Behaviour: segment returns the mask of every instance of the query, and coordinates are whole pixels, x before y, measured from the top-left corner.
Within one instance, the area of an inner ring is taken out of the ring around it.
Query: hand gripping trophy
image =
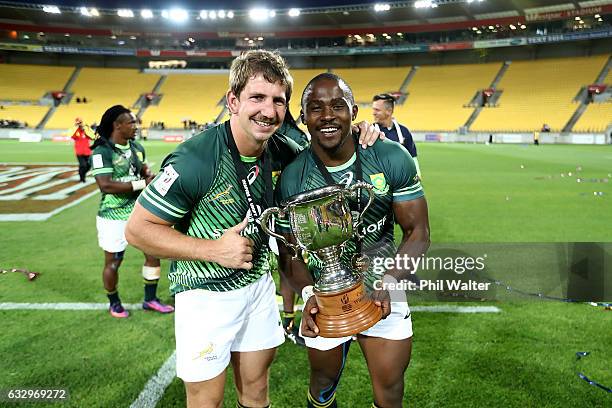
[[[336,338],[356,334],[369,328],[381,319],[382,312],[366,294],[360,266],[368,263],[358,253],[352,267],[348,267],[341,262],[341,256],[347,241],[353,237],[361,239],[359,228],[362,221],[362,216],[371,204],[374,198],[372,186],[364,182],[358,182],[348,188],[338,184],[312,190],[292,196],[278,207],[269,208],[261,215],[261,226],[266,233],[280,240],[293,250],[294,260],[304,252],[316,259],[321,266],[321,273],[313,286],[319,310],[316,320],[320,336]],[[283,218],[288,217],[290,228],[295,244],[289,242],[282,236],[268,228],[269,218],[274,215]],[[368,191],[368,202],[354,220],[348,204],[348,198],[357,196],[359,200],[363,190]]]

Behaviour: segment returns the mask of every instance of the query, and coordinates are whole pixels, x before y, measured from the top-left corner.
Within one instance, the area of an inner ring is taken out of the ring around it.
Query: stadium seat
[[[420,66],[408,87],[408,97],[404,104],[396,107],[395,116],[400,123],[415,131],[457,131],[459,127],[463,126],[473,111],[473,108],[465,108],[477,91],[488,87],[501,67],[501,63],[491,63],[487,64],[454,65],[438,66]]]
[[[606,130],[612,123],[612,101],[609,100],[605,103],[592,103],[587,106],[586,110],[575,125],[572,131],[581,132],[601,132]],[[608,87],[612,87],[612,70],[610,70],[603,83],[608,85]]]
[[[553,132],[561,131],[578,106],[573,100],[582,86],[586,86],[594,81],[606,62],[608,56],[596,56],[594,57],[552,59],[533,61],[518,61],[512,63],[498,86],[503,92],[498,102],[499,106],[495,108],[485,108],[471,127],[471,131],[503,131],[532,132],[541,128],[543,123],[547,123]]]
[[[159,91],[163,96],[158,106],[149,106],[142,117],[143,125],[148,128],[150,121],[164,122],[166,128],[172,128],[183,129],[183,120],[191,120],[201,124],[207,122],[213,122],[222,110],[225,103],[219,103],[228,89],[228,74],[170,74],[166,79]]]
[[[67,105],[60,105],[47,124],[46,129],[67,129],[72,126],[75,117],[81,117],[86,124],[98,123],[105,110],[114,105],[121,104],[137,112],[138,108],[132,108],[141,94],[151,92],[160,77],[158,74],[144,74],[135,69],[107,68],[83,68],[70,90],[76,96],[87,98],[87,103],[76,103],[76,99]]]
[[[408,65],[401,67],[371,68],[335,69],[332,72],[343,78],[351,87],[353,91],[356,103],[360,105],[358,116],[357,120],[366,120],[370,122],[373,120],[371,106],[373,96],[381,93],[398,92],[403,82],[408,75],[411,69]]]
[[[75,67],[59,67],[36,65],[6,64],[0,64],[0,95],[7,100],[22,100],[38,102],[47,92],[62,90],[73,72]],[[0,112],[0,119],[15,120],[22,122],[27,122],[30,127],[35,127],[42,119],[48,110],[50,106],[7,105]]]

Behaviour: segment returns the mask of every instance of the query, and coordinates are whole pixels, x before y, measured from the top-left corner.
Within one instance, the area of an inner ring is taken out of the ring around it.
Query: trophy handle
[[[356,190],[360,189],[363,190],[367,190],[368,194],[368,202],[362,210],[357,219],[354,225],[355,234],[359,236],[359,238],[364,238],[359,231],[358,228],[361,224],[363,215],[369,208],[374,200],[373,187],[369,184],[363,181],[359,181],[348,188],[349,193],[352,197],[356,197]]]
[[[281,216],[284,212],[283,210],[277,207],[272,207],[265,210],[260,217],[260,224],[263,231],[267,234],[281,241],[286,246],[292,249],[293,253],[294,253],[293,258],[297,257],[298,251],[298,246],[289,242],[285,237],[273,231],[268,228],[268,222],[270,217],[274,214]]]

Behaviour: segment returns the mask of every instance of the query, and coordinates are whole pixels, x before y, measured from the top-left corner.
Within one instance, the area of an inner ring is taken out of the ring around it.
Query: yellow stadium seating
[[[585,111],[576,124],[573,129],[573,131],[580,132],[601,132],[606,130],[612,123],[612,100],[605,103],[593,103],[588,105]],[[612,70],[610,70],[603,83],[608,85],[608,87],[612,87]]]
[[[11,105],[7,105],[0,112],[0,119],[11,120],[15,120],[26,123],[28,127],[36,127],[50,108],[49,106],[33,106]]]
[[[36,65],[0,64],[0,94],[2,99],[31,100],[39,100],[47,91],[61,91],[69,79],[75,67],[59,67]]]
[[[34,65],[6,64],[0,64],[0,98],[10,100],[20,100],[39,101],[47,92],[62,90],[73,72],[75,67],[58,67]],[[7,105],[0,112],[0,118],[25,122],[31,127],[36,127],[49,109],[49,106],[33,106]]]
[[[545,122],[550,126],[552,131],[560,131],[568,121],[578,106],[572,101],[582,86],[591,84],[596,78],[608,57],[603,55],[593,57],[552,59],[533,61],[520,61],[512,63],[497,87],[504,91],[498,102],[500,107],[483,109],[471,128],[472,131],[513,131],[532,132],[540,129]]]
[[[612,102],[603,103],[597,103],[589,104],[586,110],[573,128],[573,131],[578,132],[597,132],[599,133],[605,131],[612,123]]]
[[[459,127],[463,126],[473,111],[473,108],[465,108],[464,105],[469,103],[477,91],[488,87],[501,67],[501,63],[433,66],[420,66],[407,89],[409,94],[405,104],[396,107],[395,116],[398,121],[412,130],[421,131],[456,131]]]
[[[217,106],[218,102],[225,94],[228,88],[228,74],[173,74],[168,75],[159,92],[163,94],[159,105],[148,107],[142,118],[143,126],[148,127],[151,121],[164,121],[166,128],[183,128],[182,120],[192,120],[198,123],[212,122],[223,109],[223,105]]]
[[[485,107],[471,127],[470,131],[511,131],[532,132],[547,123],[553,131],[561,130],[578,106],[572,101],[582,86],[592,84],[609,56],[598,56],[512,62],[498,86],[503,92],[496,107]],[[415,131],[455,131],[465,123],[474,109],[464,107],[478,90],[488,87],[502,65],[495,63],[419,67],[408,87],[408,97],[404,104],[396,105],[395,116],[400,122]],[[69,105],[60,105],[45,127],[49,129],[68,129],[73,125],[74,117],[81,117],[89,124],[99,121],[103,112],[112,105],[122,104],[136,111],[133,105],[141,94],[152,91],[161,74],[145,74],[133,69],[97,68],[83,68],[70,91],[75,95]],[[163,96],[159,105],[147,108],[142,119],[145,128],[153,121],[164,121],[167,128],[182,128],[184,119],[201,123],[213,121],[223,109],[221,102],[228,88],[228,77],[226,73],[213,74],[169,74],[159,91]],[[38,101],[46,92],[63,89],[75,68],[28,65],[0,64],[0,95],[5,99]],[[353,90],[356,102],[360,105],[358,120],[372,121],[370,104],[373,94],[398,91],[412,67],[334,69],[333,72],[346,80]],[[580,132],[602,132],[612,123],[612,103],[589,104],[573,130]],[[0,118],[11,119],[27,122],[32,127],[37,125],[48,110],[48,106],[22,106],[8,105],[0,113]],[[318,69],[291,69],[294,86],[289,108],[295,119],[299,116],[302,92],[308,81],[318,74],[328,70]],[[87,97],[88,103],[76,103],[76,97]],[[612,70],[604,82],[612,86]]]
[[[75,117],[81,117],[86,124],[98,123],[105,110],[114,105],[119,104],[131,108],[141,94],[151,92],[160,77],[158,74],[144,74],[135,69],[97,68],[83,68],[71,89],[74,95],[70,105],[60,105],[45,127],[51,129],[68,129],[73,125]],[[76,103],[76,97],[87,98],[88,103]],[[138,109],[133,109],[135,113]]]
[[[411,67],[405,65],[404,67],[370,68],[334,69],[333,72],[345,80],[352,89],[357,104],[367,104],[367,106],[360,106],[357,118],[358,121],[365,120],[372,122],[373,120],[371,106],[373,96],[380,93],[395,92],[399,91],[404,80],[409,74]]]
[[[289,107],[291,113],[296,120],[298,119],[301,109],[301,97],[305,87],[310,80],[320,73],[327,72],[327,69],[291,69],[290,72],[294,81],[292,95]]]

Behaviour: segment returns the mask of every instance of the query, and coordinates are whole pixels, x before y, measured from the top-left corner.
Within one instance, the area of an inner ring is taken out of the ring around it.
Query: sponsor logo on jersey
[[[385,177],[383,173],[376,173],[378,174],[374,174],[370,175],[370,182],[371,180],[373,187],[374,185],[374,193],[378,195],[382,195],[386,194],[389,190],[389,186],[386,181]]]
[[[92,157],[92,161],[93,169],[103,168],[103,162],[102,155],[100,154],[94,154]]]
[[[174,182],[178,179],[179,175],[175,170],[171,164],[170,164],[164,168],[163,174],[158,177],[154,183],[154,186],[160,195],[165,196],[168,192]]]
[[[362,235],[365,235],[375,233],[379,231],[383,228],[385,224],[387,219],[387,215],[386,215],[381,219],[379,220],[375,223],[369,224],[363,227],[362,228]]]

